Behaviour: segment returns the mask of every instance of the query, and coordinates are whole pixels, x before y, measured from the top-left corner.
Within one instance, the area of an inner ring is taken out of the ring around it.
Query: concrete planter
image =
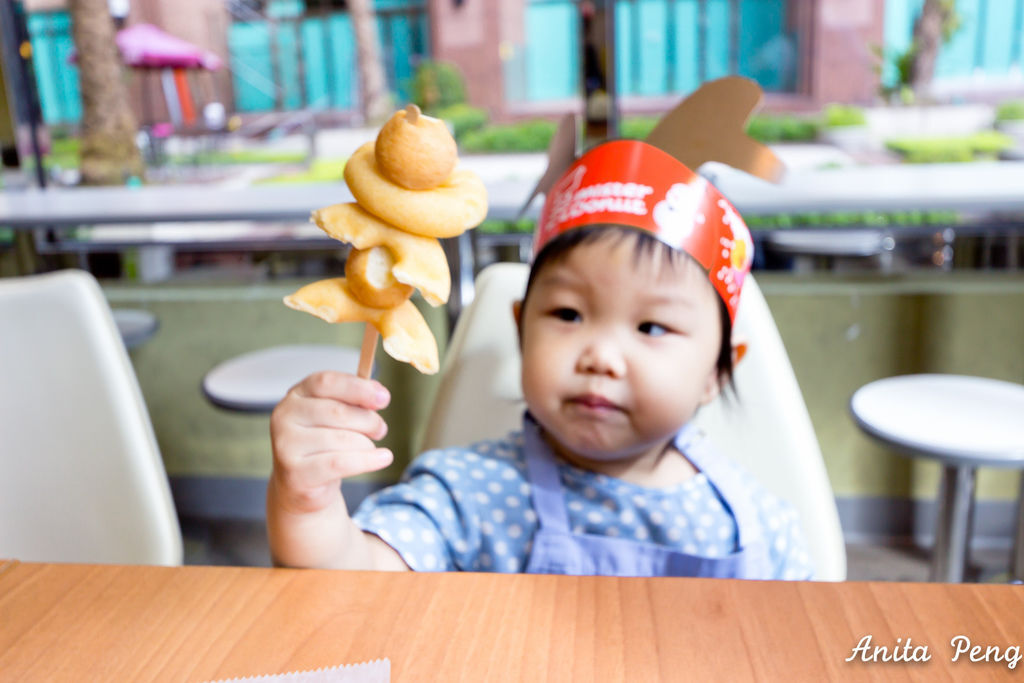
[[[991,128],[994,115],[993,107],[986,105],[933,105],[931,106],[901,106],[872,108],[865,111],[868,125],[879,139],[889,139],[901,137],[919,137],[957,135],[963,135]]]
[[[1024,120],[1009,120],[996,123],[996,129],[1008,135],[1016,140],[1018,149],[1024,149]]]
[[[877,146],[870,127],[866,125],[845,126],[827,127],[823,129],[821,134],[824,141],[848,152],[859,152],[875,148]]]

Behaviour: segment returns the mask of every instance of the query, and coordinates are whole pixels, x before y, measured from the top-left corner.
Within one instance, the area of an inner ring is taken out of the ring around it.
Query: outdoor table
[[[967,212],[1024,212],[1024,162],[1000,162],[961,164],[859,166],[790,172],[776,185],[713,162],[701,169],[744,216],[847,211],[957,210]],[[193,185],[56,189],[0,192],[0,225],[17,229],[68,227],[93,224],[140,224],[160,222],[279,221],[308,221],[312,209],[353,199],[346,185],[341,182],[303,185],[271,185],[236,187]],[[442,240],[454,278],[449,311],[453,318],[471,301],[476,270],[468,232],[458,239]],[[531,178],[488,181],[489,219],[516,220],[536,180]],[[794,236],[778,238],[791,248],[809,239],[828,253],[836,247],[836,240],[819,240],[819,236],[794,232]],[[538,198],[522,215],[538,218],[541,202]]]
[[[227,410],[250,413],[270,413],[292,387],[305,377],[320,370],[331,370],[355,374],[358,368],[360,353],[359,349],[329,345],[304,344],[272,347],[248,353],[226,360],[207,372],[202,381],[202,393],[212,404]]]
[[[930,579],[937,581],[962,581],[969,548],[976,473],[978,466],[1024,469],[1024,386],[992,379],[952,375],[920,374],[892,377],[869,383],[855,392],[850,402],[850,409],[857,424],[867,434],[911,457],[924,457],[939,462],[943,469]],[[1011,574],[1015,581],[1024,581],[1024,484],[1022,480]]]
[[[1013,586],[859,582],[811,583],[709,579],[626,578],[460,573],[399,573],[211,567],[160,567],[0,562],[0,669],[5,680],[201,681],[322,668],[388,658],[393,681],[688,680],[1000,680],[1021,673],[1005,660],[1024,633],[1024,592]],[[983,661],[971,661],[968,647],[999,647]],[[865,661],[878,645],[887,649],[890,660]],[[926,645],[929,661],[907,661],[911,654]]]

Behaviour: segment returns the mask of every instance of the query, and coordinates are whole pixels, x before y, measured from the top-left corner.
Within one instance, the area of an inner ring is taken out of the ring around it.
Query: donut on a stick
[[[457,149],[443,122],[423,115],[412,105],[397,113],[382,127],[375,142],[364,144],[346,164],[344,177],[357,202],[332,205],[312,212],[312,220],[330,236],[353,245],[346,263],[346,276],[312,283],[285,298],[286,305],[332,322],[360,321],[366,323],[358,373],[362,378],[370,375],[378,335],[383,337],[384,350],[399,361],[408,362],[425,374],[434,374],[439,368],[437,345],[423,317],[408,298],[416,288],[432,306],[446,303],[451,289],[450,272],[438,237],[453,237],[479,224],[487,213],[487,196],[482,181],[470,171],[456,169]]]
[[[485,187],[477,175],[469,170],[456,170],[441,184],[429,190],[410,190],[384,176],[378,166],[374,154],[374,143],[367,143],[355,151],[345,165],[344,177],[354,197],[363,209],[394,226],[412,233],[438,238],[455,237],[483,221],[487,212],[487,196]]]
[[[367,323],[367,330],[376,330],[383,338],[382,346],[388,354],[397,360],[410,363],[418,370],[426,374],[437,373],[439,363],[436,342],[422,315],[411,301],[406,300],[394,308],[377,308],[366,306],[355,298],[344,278],[332,278],[318,281],[307,285],[285,299],[285,303],[292,308],[309,313],[331,323],[360,321]],[[365,364],[372,366],[372,354],[367,355],[364,348],[360,361],[360,368]]]
[[[414,234],[395,228],[363,210],[357,203],[339,203],[312,212],[312,220],[332,238],[351,244],[356,249],[367,250],[380,246],[387,247],[394,259],[392,274],[397,281],[419,289],[424,298],[433,306],[443,305],[448,300],[451,288],[451,276],[443,249],[437,239]]]

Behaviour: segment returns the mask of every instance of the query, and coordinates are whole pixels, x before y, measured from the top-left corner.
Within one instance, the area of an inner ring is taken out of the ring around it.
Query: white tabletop
[[[1024,162],[1003,162],[960,164],[856,166],[833,169],[798,169],[787,174],[780,184],[773,184],[713,162],[701,167],[724,194],[746,215],[849,210],[924,210],[1001,211],[1024,210]],[[50,189],[0,193],[0,225],[17,228],[151,222],[252,220],[256,221],[307,220],[312,209],[353,199],[346,185],[340,182],[304,185],[269,185],[229,188],[213,185],[191,185]],[[491,178],[486,182],[489,198],[489,218],[514,219],[536,181],[532,178]],[[530,205],[527,215],[537,217],[541,204],[539,198]]]
[[[354,374],[358,368],[360,349],[327,345],[291,345],[270,348],[241,355],[221,363],[206,374],[202,384],[203,392],[211,402],[226,409],[247,412],[270,412],[293,385],[314,372],[332,370]]]
[[[920,374],[893,377],[871,382],[854,393],[850,405],[854,418],[867,433],[897,448],[957,465],[982,465],[1011,467],[1024,465],[1024,386],[994,379],[956,375]]]
[[[352,201],[352,196],[345,183],[322,183],[305,185],[269,185],[227,188],[214,185],[184,185],[146,186],[139,188],[115,187],[97,187],[33,189],[20,192],[0,192],[0,226],[26,229],[41,226],[73,226],[95,224],[132,224],[158,222],[274,221],[308,221],[312,210],[330,204]],[[518,182],[502,181],[488,183],[489,217],[497,219],[513,219],[528,195],[529,188]]]
[[[780,212],[926,210],[995,211],[1023,209],[1024,202],[1024,162],[992,162],[965,164],[902,164],[842,167],[831,169],[802,169],[787,173],[778,186],[720,164],[708,165],[714,184],[744,215],[773,214]]]

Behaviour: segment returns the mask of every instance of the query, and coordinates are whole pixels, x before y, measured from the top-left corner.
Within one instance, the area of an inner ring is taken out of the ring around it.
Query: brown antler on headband
[[[746,135],[745,130],[747,122],[762,100],[762,90],[753,80],[737,76],[729,76],[704,84],[661,119],[645,141],[674,156],[695,172],[706,161],[717,161],[771,182],[779,182],[784,172],[784,166],[771,149]]]
[[[753,80],[739,76],[729,76],[703,84],[663,117],[644,141],[661,149],[679,160],[695,172],[707,161],[717,161],[771,182],[779,182],[784,172],[784,166],[771,149],[746,135],[745,128],[750,117],[762,101],[762,90]],[[546,194],[575,160],[577,152],[577,120],[574,114],[563,117],[548,149],[548,167],[522,207],[521,216],[538,194]]]

